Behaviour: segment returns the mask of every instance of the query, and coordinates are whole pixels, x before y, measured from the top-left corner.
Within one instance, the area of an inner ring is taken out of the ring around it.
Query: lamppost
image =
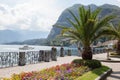
[[[63,42],[61,44],[60,53],[60,57],[64,57],[64,53]]]
[[[106,48],[107,54],[107,60],[111,60],[109,56],[109,52],[111,51],[111,48],[109,47]]]

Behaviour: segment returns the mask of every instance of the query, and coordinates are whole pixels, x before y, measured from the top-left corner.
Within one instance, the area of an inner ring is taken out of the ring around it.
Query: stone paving
[[[111,69],[112,67],[113,72],[112,73],[107,79],[108,80],[120,80],[120,63],[115,63],[111,62],[113,63],[108,63],[104,62],[103,64],[109,66]]]
[[[110,67],[110,69],[111,67],[113,71],[112,74],[105,80],[120,80],[120,62],[102,62],[102,64]],[[102,54],[100,54],[94,55],[95,60],[96,59],[101,59],[102,60],[103,59],[104,60],[108,58],[106,56],[108,55],[104,53]],[[111,60],[116,61],[120,61],[120,58],[111,58]]]

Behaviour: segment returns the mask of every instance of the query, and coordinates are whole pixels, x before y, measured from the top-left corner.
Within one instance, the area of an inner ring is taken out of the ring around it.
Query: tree
[[[112,36],[113,34],[113,38],[116,39],[117,39],[116,50],[116,51],[120,56],[120,23],[117,25],[112,25],[114,24],[109,25],[111,26],[111,29],[109,29],[109,33],[110,31]]]
[[[82,56],[83,59],[92,59],[92,53],[91,46],[90,46],[95,40],[104,35],[107,34],[107,26],[108,28],[107,24],[108,26],[109,22],[110,21],[116,16],[110,15],[103,17],[105,18],[99,19],[98,14],[100,13],[101,9],[99,9],[99,8],[93,11],[92,12],[90,7],[87,9],[83,8],[85,7],[83,6],[79,8],[78,11],[79,16],[76,16],[73,12],[69,10],[69,12],[72,16],[74,19],[74,21],[72,21],[72,20],[68,18],[68,20],[72,26],[73,27],[58,25],[56,25],[60,28],[62,28],[61,34],[66,38],[68,38],[72,41],[75,42],[79,42],[81,43],[83,47]]]

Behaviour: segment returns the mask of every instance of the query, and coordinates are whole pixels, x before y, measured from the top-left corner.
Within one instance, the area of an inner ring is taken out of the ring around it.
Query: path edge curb
[[[111,68],[105,72],[95,79],[96,80],[106,80],[107,77],[112,73],[112,69]]]
[[[119,63],[120,61],[120,60],[112,61],[114,60],[100,60],[98,61],[105,62],[110,62],[113,63],[111,62]]]

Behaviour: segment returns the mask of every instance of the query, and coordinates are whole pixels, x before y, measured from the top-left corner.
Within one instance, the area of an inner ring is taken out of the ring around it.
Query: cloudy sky
[[[72,5],[77,3],[78,4],[82,4],[86,5],[91,4],[101,5],[106,3],[109,4],[118,5],[119,7],[120,3],[120,0],[0,0],[0,30],[8,29],[15,30],[37,30],[42,31],[49,32],[52,27],[52,25],[56,22],[62,11],[68,7],[72,6]]]

